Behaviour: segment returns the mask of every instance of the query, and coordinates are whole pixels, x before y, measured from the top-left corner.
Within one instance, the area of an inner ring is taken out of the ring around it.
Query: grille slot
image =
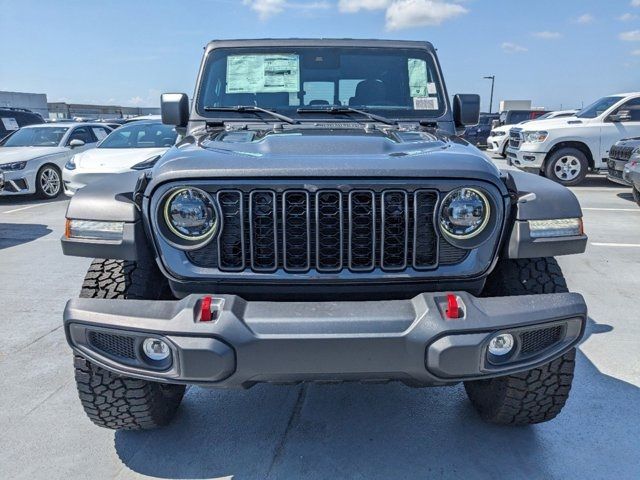
[[[266,190],[255,190],[250,193],[250,212],[249,214],[250,222],[251,264],[253,271],[258,271],[271,272],[276,270],[277,266],[277,242],[276,197],[275,192]]]
[[[521,333],[520,338],[522,345],[520,355],[529,355],[537,353],[550,347],[559,341],[560,341],[562,333],[562,325],[529,331]]]
[[[373,269],[375,265],[376,225],[376,207],[375,196],[372,191],[354,191],[349,193],[349,268],[354,271],[369,271]]]
[[[242,197],[242,192],[234,190],[224,190],[217,193],[217,197],[223,220],[222,224],[223,226],[218,238],[219,266],[221,270],[230,271],[239,271],[245,269],[245,254],[244,225],[243,221],[244,215],[244,209]]]
[[[434,217],[438,198],[436,192],[420,190],[414,193],[414,220],[413,263],[415,268],[430,268],[437,266],[438,256],[438,239],[434,222]]]
[[[340,191],[330,190],[316,192],[316,268],[322,272],[332,272],[339,271],[343,266],[343,245],[344,241],[343,214],[343,208],[342,195]]]
[[[310,267],[310,244],[309,195],[307,191],[286,191],[283,195],[283,227],[282,225],[284,268],[289,271],[307,271]]]
[[[89,332],[89,343],[96,349],[111,356],[134,360],[136,359],[135,350],[135,341],[134,337],[123,335],[118,335],[94,331]]]
[[[407,265],[408,235],[408,214],[409,206],[407,192],[399,190],[388,190],[382,193],[381,238],[381,247],[380,245],[381,259],[380,263],[383,269],[394,270],[403,270]]]

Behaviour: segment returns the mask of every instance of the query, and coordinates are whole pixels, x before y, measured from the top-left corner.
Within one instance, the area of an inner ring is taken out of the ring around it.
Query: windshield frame
[[[400,106],[391,106],[387,109],[376,106],[357,106],[357,108],[400,122],[438,122],[451,115],[451,109],[446,86],[438,59],[433,50],[420,42],[409,42],[405,45],[386,44],[382,42],[376,42],[372,45],[362,44],[309,44],[305,43],[293,44],[283,40],[283,43],[247,45],[222,45],[207,49],[201,65],[191,109],[192,113],[190,121],[223,122],[232,121],[255,122],[277,122],[278,120],[265,117],[259,118],[246,112],[227,112],[216,114],[205,111],[204,91],[212,62],[221,58],[215,54],[222,53],[226,58],[230,55],[255,54],[283,54],[310,49],[316,50],[325,48],[343,51],[353,50],[373,54],[377,51],[399,51],[408,58],[423,59],[427,61],[427,68],[431,68],[436,86],[436,97],[440,107],[430,115],[424,114],[432,110],[417,110]],[[258,104],[257,106],[290,116],[302,123],[310,123],[319,121],[343,123],[345,119],[342,115],[327,114],[319,109],[318,115],[299,115],[296,110],[309,107],[302,103],[298,105],[280,106],[267,106]],[[344,111],[344,116],[350,117],[350,121],[361,121]],[[362,121],[371,121],[362,116]],[[304,80],[301,79],[300,92]],[[339,108],[346,105],[334,105]],[[415,52],[415,56],[410,55]]]
[[[33,126],[26,126],[19,129],[0,139],[0,147],[13,148],[51,148],[62,147],[66,143],[65,140],[70,130],[70,127],[56,126],[44,126],[41,124],[37,124]],[[37,129],[63,129],[60,139],[56,145],[5,145],[21,132],[35,130]]]

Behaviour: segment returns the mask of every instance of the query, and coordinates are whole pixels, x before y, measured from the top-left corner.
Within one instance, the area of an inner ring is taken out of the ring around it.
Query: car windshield
[[[22,128],[4,140],[2,146],[7,147],[19,147],[42,146],[58,146],[69,127],[34,127],[32,128]]]
[[[593,118],[597,117],[603,113],[607,110],[612,106],[624,98],[620,96],[611,96],[609,97],[604,97],[600,99],[578,112],[575,116],[579,118]]]
[[[434,58],[426,49],[366,48],[343,47],[335,48],[295,47],[235,49],[217,49],[212,51],[207,58],[201,83],[197,95],[196,107],[199,114],[206,117],[232,119],[256,117],[256,113],[243,112],[215,111],[218,107],[259,106],[301,120],[314,120],[321,116],[327,119],[337,116],[321,112],[332,106],[352,107],[392,118],[436,118],[444,113],[446,105]],[[355,118],[361,116],[354,112],[339,112]],[[266,120],[274,120],[263,114],[259,114]],[[318,113],[308,110],[317,109]]]
[[[155,148],[170,147],[176,143],[177,133],[174,127],[160,123],[151,123],[142,122],[134,123],[121,127],[110,134],[101,142],[98,148]]]

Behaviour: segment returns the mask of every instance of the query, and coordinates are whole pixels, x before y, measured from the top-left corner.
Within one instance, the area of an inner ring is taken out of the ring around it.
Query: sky
[[[185,92],[191,96],[204,45],[211,39],[284,37],[369,38],[428,40],[436,46],[449,93],[479,93],[485,111],[489,106],[490,82],[482,77],[495,74],[494,112],[500,99],[531,99],[534,105],[550,109],[577,108],[607,94],[640,90],[640,0],[198,0],[60,0],[56,1],[0,0],[0,40],[3,46],[0,61],[0,90],[46,93],[49,101],[145,106],[158,106],[161,92]]]

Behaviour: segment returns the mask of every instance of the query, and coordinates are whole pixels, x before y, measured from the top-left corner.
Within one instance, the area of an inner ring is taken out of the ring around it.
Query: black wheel
[[[568,397],[574,374],[576,349],[572,349],[560,357],[544,365],[527,371],[485,380],[467,381],[464,385],[469,399],[484,420],[497,424],[526,425],[548,421],[556,417],[562,409]],[[554,258],[538,258],[537,259],[501,260],[488,278],[484,293],[485,296],[510,296],[545,293],[559,293],[568,291],[563,274]]]
[[[508,157],[507,156],[508,141],[506,141],[504,146],[502,150],[501,156],[504,158]]]
[[[632,190],[633,197],[637,204],[640,206],[640,191],[634,186]]]
[[[75,377],[80,399],[86,414],[94,424],[102,427],[119,430],[135,430],[155,428],[169,423],[175,415],[185,391],[185,386],[159,383],[121,376],[99,367],[80,355],[74,356]],[[160,299],[167,298],[169,289],[166,281],[151,258],[147,258],[137,262],[103,259],[97,259],[93,261],[85,277],[80,296],[86,298],[127,299]]]
[[[40,168],[36,176],[36,194],[41,198],[49,199],[56,198],[62,192],[62,179],[60,170],[56,165],[50,164],[46,164]]]
[[[545,162],[544,171],[546,177],[558,183],[568,186],[576,185],[582,182],[586,176],[588,171],[588,161],[586,155],[580,150],[573,148],[561,148],[548,157]]]

